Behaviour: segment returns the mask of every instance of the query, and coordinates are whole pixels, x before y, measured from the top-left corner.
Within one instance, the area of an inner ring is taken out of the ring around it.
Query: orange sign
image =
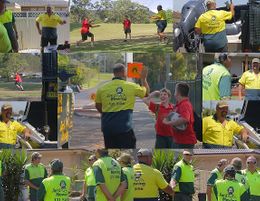
[[[141,77],[141,73],[143,68],[143,63],[139,63],[135,62],[137,63],[128,63],[127,76],[130,78],[139,78]]]

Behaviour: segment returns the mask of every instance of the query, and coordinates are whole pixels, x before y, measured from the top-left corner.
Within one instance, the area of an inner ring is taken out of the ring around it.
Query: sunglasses
[[[190,154],[185,154],[183,155],[192,156],[191,154]]]
[[[251,164],[256,164],[256,162],[247,162],[247,164],[253,163]]]

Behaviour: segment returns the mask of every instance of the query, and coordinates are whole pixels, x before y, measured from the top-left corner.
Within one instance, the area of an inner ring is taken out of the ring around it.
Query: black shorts
[[[131,29],[129,28],[125,29],[124,28],[124,33],[127,34],[127,33],[131,33]]]
[[[81,33],[82,39],[83,41],[87,40],[88,37],[93,37],[94,35],[94,34],[90,32],[85,32],[87,33]]]
[[[21,86],[21,82],[17,82],[16,80],[15,85]]]
[[[160,33],[164,32],[164,31],[167,26],[167,21],[165,20],[158,20],[156,23],[157,27],[157,31]]]
[[[50,45],[57,45],[57,38],[51,38],[53,39],[41,37],[41,46],[42,48],[48,46],[48,43],[50,43]]]

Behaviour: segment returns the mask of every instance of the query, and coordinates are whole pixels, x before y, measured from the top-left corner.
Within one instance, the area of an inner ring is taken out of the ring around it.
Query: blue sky
[[[187,2],[190,0],[164,0],[164,1],[171,2],[173,1],[173,10],[177,11],[181,11],[182,6]],[[248,0],[233,0],[234,5],[239,5],[248,3]],[[217,6],[218,7],[220,7],[225,6],[225,2],[228,0],[216,0]],[[150,0],[145,0],[148,1]]]
[[[134,2],[137,2],[148,7],[151,10],[155,12],[157,11],[157,7],[158,5],[162,5],[162,6],[164,10],[171,9],[172,11],[173,7],[173,0],[131,0]],[[180,0],[178,0],[178,1],[182,1]],[[176,0],[174,0],[175,2]]]

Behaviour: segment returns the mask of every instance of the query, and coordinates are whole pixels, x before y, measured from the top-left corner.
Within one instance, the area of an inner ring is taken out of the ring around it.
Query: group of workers
[[[231,87],[232,81],[232,76],[230,72],[232,64],[232,55],[227,53],[221,53],[215,55],[215,63],[214,63],[203,68],[202,77],[203,75],[203,101],[216,100],[230,100],[232,95]],[[238,95],[239,100],[243,99],[242,93],[245,89],[245,100],[260,100],[260,96],[259,93],[253,93],[260,90],[260,62],[259,58],[253,58],[251,62],[250,69],[244,72],[238,82],[239,84],[239,91]]]
[[[6,4],[10,3],[9,1],[5,0],[0,0],[0,53],[18,52],[19,48],[18,43],[19,35],[18,37],[19,30],[17,30],[16,23],[14,15],[11,10],[6,9]],[[57,45],[57,37],[58,39],[57,31],[57,27],[60,23],[61,26],[67,22],[64,20],[58,15],[53,12],[52,9],[51,5],[47,5],[47,9],[45,14],[40,14],[36,19],[36,25],[38,33],[41,35],[41,44],[42,52],[44,47],[48,46],[48,44],[53,45]]]

